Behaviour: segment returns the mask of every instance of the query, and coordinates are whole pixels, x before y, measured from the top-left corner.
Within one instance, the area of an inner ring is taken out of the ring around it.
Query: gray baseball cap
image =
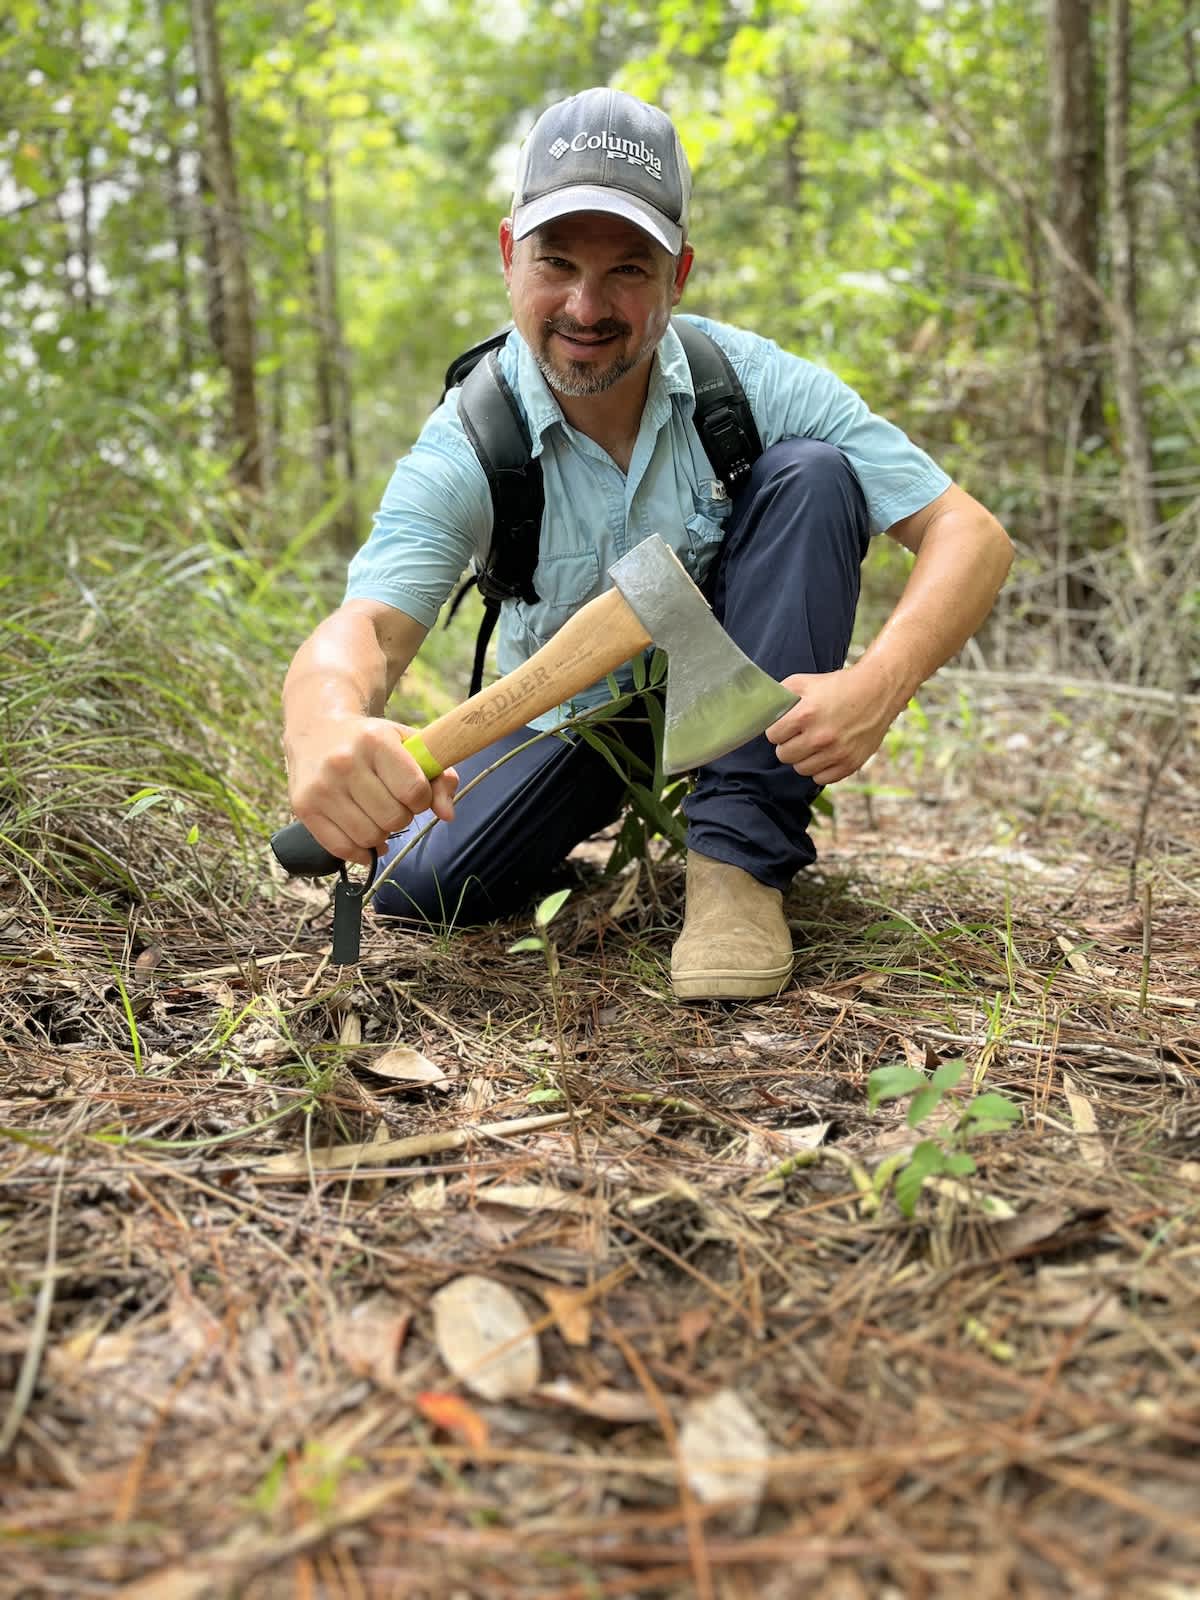
[[[596,211],[619,215],[647,233],[673,255],[679,254],[686,236],[691,183],[689,166],[674,126],[665,112],[620,91],[595,87],[550,106],[538,119],[521,149],[512,206],[513,239],[519,240],[549,221],[575,212]]]

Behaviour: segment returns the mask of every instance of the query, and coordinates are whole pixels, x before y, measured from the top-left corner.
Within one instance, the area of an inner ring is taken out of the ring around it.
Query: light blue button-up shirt
[[[652,359],[648,396],[627,474],[598,444],[569,425],[526,344],[514,330],[499,353],[500,367],[524,413],[543,473],[545,509],[534,585],[540,601],[504,603],[497,632],[497,667],[507,674],[543,644],[573,611],[611,585],[607,569],[652,532],[661,535],[699,583],[710,566],[731,510],[693,427],[694,393],[688,363],[677,334],[669,327]],[[385,602],[430,628],[466,566],[489,549],[493,510],[487,481],[457,415],[457,389],[429,418],[409,455],[398,462],[367,541],[350,563],[346,596]],[[725,350],[748,398],[764,448],[792,436],[821,439],[843,450],[863,489],[874,534],[925,506],[951,485],[948,476],[898,428],[872,412],[856,393],[833,374],[753,334],[697,316],[691,319]],[[575,710],[609,699],[602,683],[572,702]],[[568,708],[538,718],[534,726],[553,727]]]

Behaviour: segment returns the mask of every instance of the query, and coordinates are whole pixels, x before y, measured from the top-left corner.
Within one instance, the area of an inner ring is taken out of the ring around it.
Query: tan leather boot
[[[783,912],[781,892],[760,883],[744,870],[689,851],[687,861],[685,924],[672,952],[671,970],[674,993],[679,1000],[740,999],[778,994],[792,973],[792,940]]]

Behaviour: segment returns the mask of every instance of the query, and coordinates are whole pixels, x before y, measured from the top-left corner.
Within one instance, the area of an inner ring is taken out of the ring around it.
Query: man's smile
[[[615,328],[587,330],[551,325],[548,331],[560,340],[569,354],[575,357],[584,359],[592,353],[610,346],[628,334],[627,328]]]

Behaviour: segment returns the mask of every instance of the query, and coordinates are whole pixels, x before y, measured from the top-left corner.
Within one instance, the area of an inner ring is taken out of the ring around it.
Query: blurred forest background
[[[10,707],[9,778],[21,841],[46,808],[32,743],[11,734],[52,692],[59,746],[88,752],[55,771],[56,809],[94,799],[102,767],[120,783],[215,791],[246,821],[247,763],[278,793],[273,701],[280,671],[306,627],[339,599],[345,558],[365,534],[380,487],[437,399],[447,359],[507,316],[495,240],[521,135],[550,100],[606,80],[664,105],[678,122],[697,176],[688,308],[751,327],[837,372],[918,440],[1007,524],[1022,558],[972,665],[1117,679],[1176,693],[1189,687],[1200,611],[1200,14],[1190,0],[744,0],[744,4],[555,0],[503,5],[427,0],[220,7],[212,0],[10,0],[0,27],[0,330],[0,425],[7,448],[0,544]],[[418,712],[442,701],[451,646],[434,641],[409,686]],[[187,723],[211,745],[197,772],[170,729]],[[141,733],[154,755],[120,766]],[[98,702],[106,683],[123,708],[115,720]]]

